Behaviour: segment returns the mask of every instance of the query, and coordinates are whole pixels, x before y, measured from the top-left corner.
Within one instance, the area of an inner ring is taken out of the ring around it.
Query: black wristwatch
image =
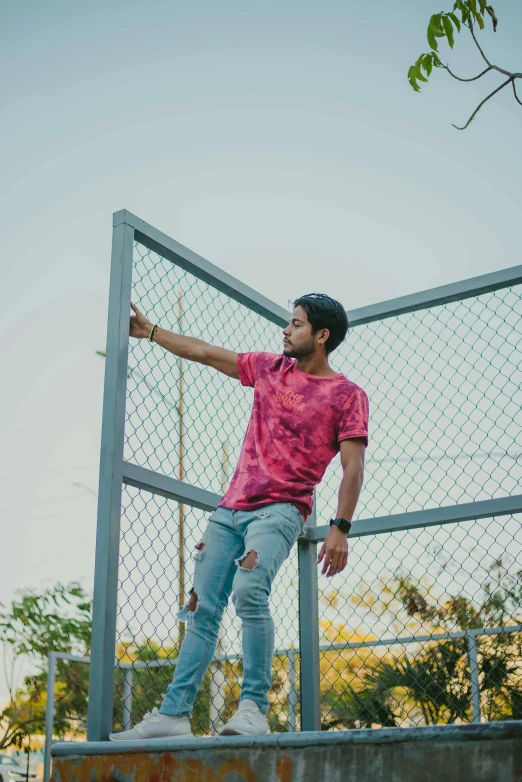
[[[330,526],[335,525],[343,532],[347,534],[350,532],[351,526],[351,522],[343,518],[330,519]]]

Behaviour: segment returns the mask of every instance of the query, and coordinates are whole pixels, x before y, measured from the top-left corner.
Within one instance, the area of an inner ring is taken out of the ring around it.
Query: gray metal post
[[[289,730],[291,732],[296,732],[297,705],[297,688],[296,665],[296,658],[295,649],[292,648],[288,650],[289,672],[288,718]]]
[[[52,737],[53,733],[54,711],[55,686],[56,676],[56,653],[52,651],[48,653],[48,671],[47,694],[46,706],[45,729],[44,767],[43,782],[49,782],[50,778],[51,752]]]
[[[132,697],[133,675],[133,671],[132,666],[128,668],[124,669],[123,694],[123,722],[124,730],[129,730],[132,726]]]
[[[320,705],[319,624],[317,561],[317,544],[299,537],[298,552],[299,574],[299,623],[300,645],[300,687],[301,709],[301,731],[321,730]],[[307,521],[307,525],[316,526],[316,498],[314,493],[314,507],[311,515]]]
[[[132,262],[134,230],[125,223],[114,226],[113,233],[103,408],[95,569],[93,601],[93,625],[89,690],[88,727],[88,741],[107,740],[112,727],[117,601],[117,587],[123,459],[125,404],[127,372]]]
[[[468,645],[470,672],[471,684],[472,708],[472,723],[481,723],[480,695],[479,676],[477,649],[477,641],[475,635],[468,634]]]

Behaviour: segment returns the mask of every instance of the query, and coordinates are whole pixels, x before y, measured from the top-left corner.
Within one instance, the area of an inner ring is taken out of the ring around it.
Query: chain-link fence
[[[239,454],[249,415],[254,391],[211,369],[192,362],[183,361],[144,340],[130,342],[129,351],[124,460],[220,495],[224,494]],[[166,658],[175,662],[185,629],[176,617],[192,584],[195,548],[203,534],[209,513],[127,485],[123,490],[120,565],[117,660]],[[132,299],[150,320],[166,328],[238,351],[265,349],[276,352],[280,343],[280,328],[225,294],[138,242],[133,253]],[[295,667],[292,651],[298,644],[297,567],[295,552],[278,576],[273,588],[272,610],[276,629],[276,645],[286,651],[274,658],[273,685],[268,717],[272,730],[286,730],[296,722]],[[207,673],[193,713],[192,726],[196,734],[210,734],[237,709],[242,675],[240,626],[230,605],[224,616],[215,661]],[[137,671],[134,678],[132,718],[134,723],[161,700],[174,669],[165,666],[160,674]],[[123,712],[117,686],[115,725],[123,726]],[[290,677],[294,680],[293,693],[289,687]]]
[[[522,644],[522,514],[354,538],[351,548],[350,567],[333,583],[321,583],[320,595],[321,661],[321,719],[324,727],[377,727],[522,718]]]
[[[348,569],[331,583],[320,577],[321,648],[336,647],[321,654],[322,727],[370,727],[521,718],[522,686],[521,670],[522,612],[521,514],[470,520],[451,524],[417,528],[353,539]],[[334,365],[366,389],[371,402],[371,443],[368,453],[365,482],[357,512],[360,519],[515,496],[522,477],[521,441],[522,413],[522,286],[516,285],[357,326],[334,358]],[[338,478],[332,466],[319,490],[319,514],[323,519],[334,513]],[[437,641],[405,642],[409,638],[454,635]],[[505,627],[505,632],[481,636],[475,630]]]
[[[371,418],[365,482],[352,532],[348,567],[331,581],[317,575],[316,548],[326,535],[328,519],[335,514],[341,464],[335,459],[317,492],[315,517],[273,585],[271,607],[277,634],[268,720],[272,731],[422,724],[521,717],[522,557],[517,533],[522,517],[517,489],[520,479],[522,301],[520,275],[503,273],[505,278],[474,284],[457,298],[454,291],[422,302],[422,296],[378,313],[369,308],[351,314],[353,326],[344,345],[332,357],[334,367],[368,391]],[[195,548],[237,462],[250,411],[253,391],[207,367],[181,360],[148,342],[128,340],[129,299],[160,326],[238,351],[264,350],[278,353],[288,313],[128,213],[116,214],[109,319],[89,721],[89,736],[95,740],[135,722],[160,701],[173,674],[185,627],[176,618],[192,584]],[[237,708],[242,674],[240,628],[231,605],[224,616],[215,657],[196,700],[191,726],[198,735],[210,735]],[[116,675],[110,645],[116,631]]]
[[[356,326],[338,351],[332,354],[333,365],[367,390],[371,403],[371,448],[368,454],[365,483],[358,508],[359,518],[420,510],[438,506],[453,505],[515,494],[522,478],[521,350],[522,342],[522,286],[518,285]],[[337,483],[333,464],[320,489],[320,498],[329,511],[334,509]]]

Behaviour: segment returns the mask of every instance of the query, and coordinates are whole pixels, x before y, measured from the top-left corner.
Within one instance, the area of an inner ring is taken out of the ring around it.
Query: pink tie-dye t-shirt
[[[312,510],[314,486],[320,482],[329,463],[339,451],[339,442],[344,439],[362,437],[368,445],[368,425],[369,405],[366,393],[343,375],[321,377],[304,373],[296,368],[296,361],[279,354],[253,352],[238,354],[237,363],[241,384],[255,388],[252,411],[237,467],[229,488],[221,501],[221,506],[238,510],[253,510],[269,503],[284,502],[294,503],[306,518]]]

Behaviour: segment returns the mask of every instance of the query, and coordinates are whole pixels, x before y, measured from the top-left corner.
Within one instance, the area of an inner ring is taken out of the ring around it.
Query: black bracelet
[[[154,325],[152,329],[149,337],[149,341],[152,342],[153,340],[154,335],[158,326],[156,325]]]

